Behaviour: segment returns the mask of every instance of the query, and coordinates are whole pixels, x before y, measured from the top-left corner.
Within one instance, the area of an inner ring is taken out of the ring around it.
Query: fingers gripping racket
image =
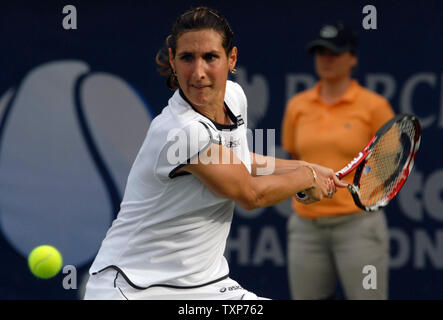
[[[356,205],[360,208],[366,211],[375,211],[387,205],[392,198],[399,192],[412,170],[419,147],[421,138],[421,127],[419,121],[415,116],[408,114],[403,114],[394,117],[382,126],[376,133],[365,148],[350,162],[342,169],[335,173],[340,180],[356,169],[353,183],[349,184],[348,188]],[[300,192],[296,195],[299,200],[305,200],[309,197],[304,193]]]

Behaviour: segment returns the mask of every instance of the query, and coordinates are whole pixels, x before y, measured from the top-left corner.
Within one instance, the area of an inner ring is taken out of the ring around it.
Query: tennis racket
[[[419,147],[421,138],[421,127],[419,121],[414,115],[406,114],[401,114],[393,118],[383,125],[376,133],[364,149],[350,162],[342,169],[336,172],[336,176],[340,179],[346,176],[356,169],[353,183],[347,187],[352,196],[355,203],[358,207],[366,211],[376,211],[388,204],[390,200],[394,198],[401,189],[412,170]],[[300,192],[296,195],[299,200],[306,200],[307,196],[304,192]]]

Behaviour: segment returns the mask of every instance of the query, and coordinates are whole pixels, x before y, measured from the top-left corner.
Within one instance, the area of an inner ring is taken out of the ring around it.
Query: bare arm
[[[209,148],[209,150],[201,155],[197,164],[189,164],[180,169],[191,173],[203,182],[211,191],[220,196],[233,200],[241,206],[248,210],[256,208],[270,206],[280,202],[286,200],[300,191],[309,189],[311,199],[318,201],[327,195],[327,182],[325,178],[320,175],[315,181],[311,168],[303,166],[278,175],[274,175],[252,176],[242,162],[226,147],[213,144]],[[230,158],[230,162],[225,160]]]
[[[296,154],[291,153],[291,160],[285,159],[280,159],[262,155],[250,152],[251,159],[252,175],[268,174],[272,174],[276,175],[293,171],[302,166],[309,166],[313,168],[315,172],[329,180],[328,186],[328,190],[332,190],[334,194],[339,186],[341,188],[348,186],[347,182],[339,180],[330,168],[324,167],[320,165],[300,160],[297,160]],[[304,190],[308,195],[308,199],[300,202],[307,204],[318,201],[310,199],[312,190]]]
[[[293,160],[276,158],[272,157],[250,152],[251,162],[251,173],[253,176],[262,175],[267,175],[271,174],[278,175],[283,173],[287,173],[293,171],[299,167],[309,165],[307,162],[299,160]]]

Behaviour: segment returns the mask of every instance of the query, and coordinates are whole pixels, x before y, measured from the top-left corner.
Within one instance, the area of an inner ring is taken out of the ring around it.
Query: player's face
[[[333,53],[331,50],[324,48],[320,48],[316,50],[315,57],[315,65],[318,76],[323,80],[330,81],[338,81],[351,76],[351,71],[353,67],[357,64],[357,57],[348,52],[343,53],[338,55]]]
[[[214,107],[223,106],[228,71],[235,67],[237,50],[234,46],[228,57],[222,45],[222,35],[213,29],[205,29],[196,31],[189,31],[179,36],[177,43],[176,54],[173,58],[171,49],[169,49],[169,57],[171,65],[176,73],[180,87],[186,96],[194,106]]]

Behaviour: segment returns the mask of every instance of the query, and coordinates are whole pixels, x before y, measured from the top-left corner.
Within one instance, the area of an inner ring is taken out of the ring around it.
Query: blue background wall
[[[442,149],[443,109],[443,1],[327,1],[262,1],[253,3],[237,1],[176,1],[149,3],[142,1],[71,1],[12,2],[0,5],[0,35],[3,43],[0,64],[0,249],[1,255],[0,299],[79,299],[88,268],[117,210],[130,164],[151,120],[166,104],[171,94],[156,71],[154,59],[177,15],[192,6],[205,4],[220,10],[227,18],[234,30],[239,53],[237,81],[243,86],[249,101],[249,121],[253,128],[275,129],[277,156],[288,157],[279,147],[281,121],[286,102],[291,95],[310,86],[315,79],[312,60],[304,50],[306,43],[312,39],[322,23],[340,19],[355,29],[360,39],[359,65],[354,76],[360,83],[386,96],[397,113],[410,112],[419,116],[423,125],[422,143],[414,171],[401,193],[386,209],[391,236],[390,299],[443,299],[443,293],[443,153]],[[286,265],[286,220],[291,211],[288,201],[275,207],[249,212],[237,208],[226,253],[231,265],[231,277],[258,294],[275,299],[289,299]],[[32,247],[48,242],[59,248],[64,257],[64,265],[75,266],[77,290],[63,288],[64,277],[72,274],[68,270],[49,280],[36,279],[28,272],[26,257]],[[377,30],[364,30],[362,8],[369,3],[377,8]],[[77,8],[77,30],[63,30],[63,7],[70,4]]]

